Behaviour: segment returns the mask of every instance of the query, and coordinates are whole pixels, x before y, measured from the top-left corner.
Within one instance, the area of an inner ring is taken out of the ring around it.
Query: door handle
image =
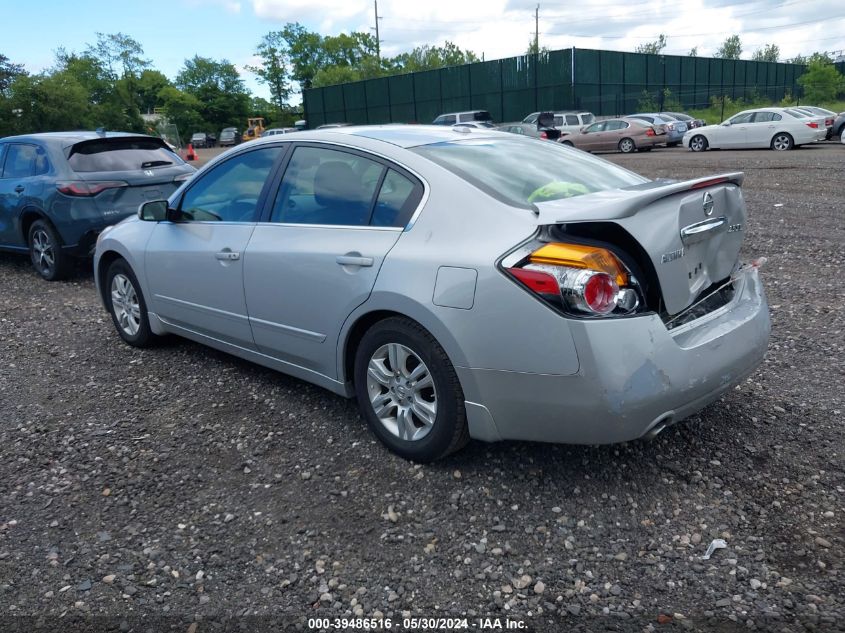
[[[15,192],[18,193],[22,193],[25,189],[26,188],[22,185],[17,185],[14,189]]]
[[[369,257],[346,255],[336,257],[336,262],[340,265],[350,266],[369,267],[373,266],[374,262],[373,258]]]
[[[216,259],[226,261],[232,261],[240,259],[240,253],[231,251],[222,251],[215,254]]]

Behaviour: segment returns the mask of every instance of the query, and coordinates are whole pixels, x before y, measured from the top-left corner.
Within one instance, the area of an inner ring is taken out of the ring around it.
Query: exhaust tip
[[[652,440],[665,430],[674,424],[673,418],[672,414],[666,414],[657,420],[642,437],[647,440]]]

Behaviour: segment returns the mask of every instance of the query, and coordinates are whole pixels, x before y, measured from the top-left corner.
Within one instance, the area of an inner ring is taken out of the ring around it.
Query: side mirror
[[[138,215],[141,220],[146,221],[158,222],[169,219],[168,204],[166,200],[156,200],[154,201],[149,201],[141,204],[138,211]]]

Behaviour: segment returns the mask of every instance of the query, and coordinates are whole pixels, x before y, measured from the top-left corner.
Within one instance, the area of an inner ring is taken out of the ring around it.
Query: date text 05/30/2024
[[[436,618],[413,617],[394,620],[390,618],[308,618],[308,628],[312,630],[369,631],[389,630],[406,631],[440,630],[445,631],[470,630],[527,630],[527,626],[524,621],[516,619],[492,617],[470,618]]]

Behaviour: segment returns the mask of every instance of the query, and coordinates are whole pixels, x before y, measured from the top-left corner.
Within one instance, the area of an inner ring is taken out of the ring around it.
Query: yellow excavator
[[[246,130],[242,136],[242,141],[245,142],[259,138],[264,131],[265,130],[263,117],[252,117],[248,119],[248,125]]]

